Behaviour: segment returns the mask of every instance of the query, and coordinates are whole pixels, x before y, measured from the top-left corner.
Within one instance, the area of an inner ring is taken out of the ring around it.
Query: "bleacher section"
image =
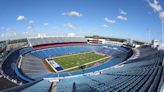
[[[33,50],[33,48],[31,47],[25,47],[21,49],[20,48],[19,53],[21,55],[23,55]]]
[[[72,43],[70,42],[76,43],[80,42],[81,43],[85,42],[86,44],[87,40],[87,39],[83,37],[49,37],[45,38],[34,38],[28,39],[29,44],[32,46],[44,45],[48,44],[61,43]]]
[[[38,77],[42,76],[49,73],[48,72],[48,71],[43,63],[44,62],[40,59],[36,57],[32,56],[27,56],[23,57],[21,62],[22,62],[21,66],[21,70],[26,76],[30,76],[30,78],[34,79]]]
[[[51,84],[48,80],[44,80],[39,82],[38,83],[33,85],[33,86],[26,88],[20,91],[21,92],[49,92]]]
[[[19,49],[17,49],[12,51],[8,54],[10,55],[5,59],[5,61],[2,66],[3,71],[5,75],[12,79],[17,80],[17,82],[21,82],[25,83],[27,82],[23,80],[18,76],[17,76],[16,72],[15,72],[17,68],[17,63],[19,59],[19,54],[20,56],[19,51]]]
[[[67,54],[79,53],[84,52],[98,52],[106,54],[111,54],[109,55],[113,54],[111,55],[115,54],[119,54],[116,52],[115,51],[117,50],[113,50],[110,48],[106,48],[102,47],[106,45],[103,45],[99,46],[93,45],[85,45],[81,46],[66,46],[60,47],[50,48],[38,50],[36,50],[30,53],[31,54],[34,56],[36,56],[36,57],[44,59],[49,57],[62,55]],[[124,52],[121,50],[125,50],[121,48],[118,48],[120,52]]]

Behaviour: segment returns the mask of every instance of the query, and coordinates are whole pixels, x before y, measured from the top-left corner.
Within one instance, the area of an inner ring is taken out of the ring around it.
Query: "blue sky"
[[[25,37],[42,36],[48,35],[49,36],[57,36],[76,35],[80,36],[91,35],[98,35],[107,37],[130,38],[143,41],[148,41],[149,34],[149,30],[151,30],[150,39],[161,39],[161,22],[159,16],[160,13],[163,12],[164,5],[164,1],[160,0],[153,0],[149,1],[145,0],[0,0],[0,38],[1,40],[8,39],[13,39]],[[153,7],[153,5],[157,6],[159,7]]]

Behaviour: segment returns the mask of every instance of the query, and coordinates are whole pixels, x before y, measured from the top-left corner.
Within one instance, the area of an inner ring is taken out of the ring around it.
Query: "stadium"
[[[13,51],[9,52],[8,56],[4,60],[2,66],[3,74],[7,76],[8,79],[12,79],[12,81],[22,86],[16,86],[16,87],[4,90],[3,92],[19,92],[55,92],[91,92],[128,91],[132,92],[139,91],[143,92],[148,91],[152,92],[157,91],[159,92],[162,87],[163,81],[163,53],[155,48],[153,48],[149,45],[144,45],[137,48],[133,48],[128,45],[122,44],[120,43],[114,44],[110,42],[110,44],[101,44],[99,39],[89,39],[82,37],[49,37],[45,38],[35,38],[27,39],[29,44],[21,48],[14,49]]]
[[[163,0],[0,0],[0,76],[0,92],[164,92],[164,5]]]

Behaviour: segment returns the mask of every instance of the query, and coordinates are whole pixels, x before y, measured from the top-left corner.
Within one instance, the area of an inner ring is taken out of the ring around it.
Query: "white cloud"
[[[118,18],[116,19],[118,19],[126,21],[128,20],[127,17],[120,15],[116,17]]]
[[[109,26],[105,24],[104,23],[103,27],[108,28],[109,28]]]
[[[48,26],[50,24],[48,23],[44,23],[44,26]]]
[[[110,19],[106,17],[104,18],[105,22],[110,23],[115,23],[115,20],[110,20]]]
[[[154,0],[154,3],[156,4],[160,3],[156,0]]]
[[[75,11],[69,11],[71,12],[65,12],[61,14],[63,15],[68,16],[72,16],[79,17],[83,15],[79,12]]]
[[[152,9],[156,12],[161,12],[162,11],[162,7],[161,6],[157,0],[154,0],[154,2],[152,2],[149,0],[147,0],[148,3],[151,8],[154,8]]]
[[[18,16],[17,19],[19,21],[23,21],[27,18],[24,16]]]
[[[34,21],[32,20],[30,20],[28,24],[27,29],[32,29],[34,26]]]
[[[29,24],[34,24],[34,22],[35,21],[31,20],[30,19]]]
[[[64,27],[71,29],[71,30],[75,30],[77,28],[75,26],[70,23],[67,23],[63,25],[66,26]]]
[[[77,35],[74,33],[68,33],[67,36],[70,37],[75,37]]]
[[[119,9],[120,14],[125,15],[127,15],[127,12],[123,11],[125,10]]]
[[[155,0],[152,2],[149,0],[147,0],[147,1],[149,5],[154,11],[155,13],[156,11],[159,15],[161,21],[164,22],[164,12],[159,2],[160,1]]]
[[[28,24],[27,29],[32,29],[34,27],[30,25],[29,26]]]

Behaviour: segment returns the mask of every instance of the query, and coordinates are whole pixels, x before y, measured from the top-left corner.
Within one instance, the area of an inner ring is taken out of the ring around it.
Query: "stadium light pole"
[[[149,29],[149,45],[151,42],[151,29]]]
[[[162,36],[161,34],[162,38],[161,36],[162,42],[161,41],[163,47],[164,42],[163,44],[163,42],[164,38],[163,40],[164,36],[163,38],[164,32],[163,33],[164,29],[163,31],[164,27],[163,29],[164,24],[164,15],[162,18]]]
[[[163,42],[164,38],[163,40],[164,36],[163,38],[164,34],[164,31],[163,33],[164,29],[164,11],[162,11],[161,13],[160,11],[161,24],[161,32],[162,30],[161,39],[161,44],[163,48],[163,44],[164,44]]]

